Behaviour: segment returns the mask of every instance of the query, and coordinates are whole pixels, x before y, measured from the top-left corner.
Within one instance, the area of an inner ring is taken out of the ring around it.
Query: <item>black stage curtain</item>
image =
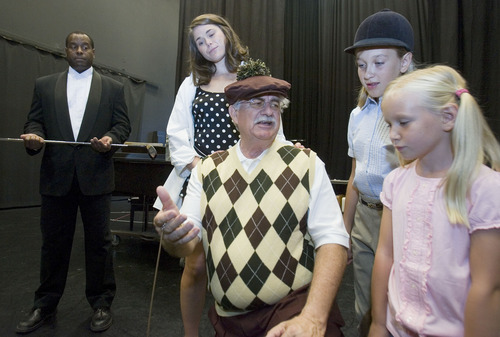
[[[68,66],[66,60],[57,52],[44,50],[0,35],[0,138],[18,138],[23,132],[23,127],[32,102],[34,84],[36,78],[65,70]],[[40,205],[39,186],[39,171],[42,155],[30,156],[26,153],[22,142],[0,142],[0,204],[0,208],[7,208]],[[125,94],[133,130],[129,139],[136,139],[142,117],[145,89],[145,82],[132,79],[98,65],[93,65],[96,70],[121,82],[125,87]]]
[[[262,59],[269,65],[274,76],[285,79],[292,84],[290,108],[283,115],[284,130],[288,139],[303,139],[306,146],[316,151],[324,162],[331,178],[348,179],[352,161],[347,155],[347,128],[349,113],[355,105],[359,83],[353,57],[342,51],[353,43],[356,29],[364,18],[384,8],[389,8],[406,16],[413,26],[415,35],[415,48],[414,57],[421,66],[439,63],[450,65],[461,71],[469,83],[471,91],[479,100],[491,126],[496,134],[500,136],[500,117],[495,108],[500,105],[500,98],[494,91],[500,77],[500,67],[495,60],[500,53],[500,44],[494,42],[500,38],[500,2],[496,0],[477,1],[473,0],[356,0],[261,0],[257,1],[215,0],[206,1],[186,0],[181,2],[177,86],[187,74],[186,28],[196,15],[210,12],[226,16],[249,49],[252,57]]]

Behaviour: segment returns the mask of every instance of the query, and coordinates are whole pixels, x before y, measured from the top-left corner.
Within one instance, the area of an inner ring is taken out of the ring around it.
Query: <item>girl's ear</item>
[[[441,118],[443,129],[443,130],[447,132],[452,131],[453,128],[455,123],[458,112],[458,105],[454,103],[449,103],[445,105],[441,111]]]
[[[405,54],[401,59],[400,73],[403,74],[407,72],[411,64],[412,60],[412,54],[413,53],[409,52]]]

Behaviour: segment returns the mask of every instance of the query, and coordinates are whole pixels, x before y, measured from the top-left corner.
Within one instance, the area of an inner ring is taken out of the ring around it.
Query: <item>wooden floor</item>
[[[138,237],[120,234],[118,244],[113,248],[117,288],[117,292],[112,308],[114,323],[110,329],[97,335],[88,330],[92,311],[86,300],[84,293],[84,275],[83,234],[81,225],[77,225],[66,289],[58,308],[57,317],[54,323],[43,326],[27,336],[34,337],[74,337],[97,336],[108,337],[147,336],[151,296],[158,251],[158,242],[145,240]],[[0,337],[18,336],[14,331],[18,322],[31,307],[39,276],[39,254],[40,248],[39,207],[0,210],[0,244],[2,248],[0,260],[0,271],[2,275],[0,282]],[[149,330],[150,337],[183,336],[179,305],[179,286],[182,269],[179,265],[179,260],[161,252]],[[352,266],[348,266],[337,299],[346,324],[344,331],[345,337],[356,337],[355,328],[352,276]],[[129,231],[130,205],[126,197],[113,197],[111,229],[118,232]],[[134,226],[137,234],[154,234],[150,226],[142,233],[142,212],[136,212]],[[200,337],[213,336],[213,330],[205,314],[200,327]],[[208,294],[205,306],[205,313],[214,300]]]

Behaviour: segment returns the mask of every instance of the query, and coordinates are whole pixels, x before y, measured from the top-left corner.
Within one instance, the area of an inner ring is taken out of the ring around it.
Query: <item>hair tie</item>
[[[456,90],[455,94],[459,99],[463,93],[469,93],[469,91],[467,89],[463,88]]]

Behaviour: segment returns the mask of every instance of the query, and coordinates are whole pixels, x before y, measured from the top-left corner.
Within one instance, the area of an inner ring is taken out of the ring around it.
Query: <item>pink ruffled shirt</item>
[[[385,179],[381,196],[382,203],[392,210],[393,249],[394,262],[389,276],[387,326],[392,335],[396,337],[411,336],[451,336],[455,337],[464,335],[464,316],[465,304],[471,283],[469,261],[470,235],[477,230],[500,228],[500,173],[483,166],[478,177],[472,185],[468,202],[470,230],[462,225],[451,224],[448,220],[439,178],[426,178],[416,175],[415,162],[406,168],[399,168],[391,172]]]

